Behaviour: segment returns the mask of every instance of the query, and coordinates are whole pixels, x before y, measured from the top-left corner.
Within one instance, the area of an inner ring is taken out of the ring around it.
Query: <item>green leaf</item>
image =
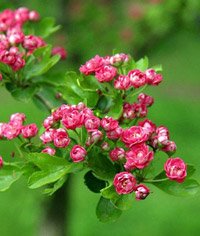
[[[135,199],[133,195],[134,194],[125,194],[121,195],[118,195],[118,197],[111,200],[115,206],[119,209],[123,211],[126,210],[130,209],[133,205],[135,201]]]
[[[98,218],[101,222],[113,222],[117,220],[120,216],[122,212],[122,211],[116,208],[112,202],[108,199],[101,197],[98,203],[96,210],[96,214]]]
[[[160,72],[164,69],[162,69],[162,65],[158,64],[159,65],[156,65],[152,67],[150,67],[156,71],[156,72]]]
[[[32,86],[24,88],[18,87],[17,88],[14,84],[8,83],[7,82],[6,87],[13,97],[17,100],[23,102],[27,102],[31,100],[34,95],[37,92],[38,88],[34,85],[30,85]]]
[[[8,66],[8,65],[1,62],[0,63],[0,72],[2,73],[9,74],[9,75],[13,74],[13,72],[10,66]]]
[[[90,190],[93,192],[98,193],[99,193],[101,189],[105,188],[106,184],[106,182],[101,180],[94,176],[93,172],[91,171],[89,171],[85,174],[84,179],[85,181],[84,182],[89,189]]]
[[[28,180],[28,184],[30,188],[37,188],[53,182],[57,181],[67,174],[70,173],[76,172],[82,169],[83,164],[81,163],[72,163],[62,158],[54,156],[51,156],[47,154],[39,153],[32,153],[34,154],[30,154],[26,157],[28,161],[32,163],[37,166],[39,170],[32,174]]]
[[[116,191],[114,186],[112,185],[109,186],[101,190],[101,194],[104,198],[111,199],[118,198],[119,196]]]
[[[196,180],[192,179],[187,179],[182,183],[178,183],[174,181],[169,180],[161,182],[157,182],[153,183],[155,186],[167,193],[172,195],[179,196],[191,196],[196,194],[199,192],[199,188],[200,186],[198,182]]]
[[[144,71],[148,69],[149,61],[148,63],[148,59],[149,58],[145,57],[136,62],[136,68],[142,71]]]
[[[67,175],[61,178],[56,182],[55,182],[51,188],[50,187],[45,189],[43,192],[43,193],[48,195],[50,196],[54,194],[59,188],[61,188],[66,181],[68,176]]]
[[[43,58],[40,62],[36,62],[35,64],[32,63],[27,66],[27,67],[25,66],[24,70],[25,78],[28,79],[29,79],[33,77],[39,76],[45,73],[51,68],[60,60],[60,56],[59,55],[55,55],[49,58]]]
[[[4,163],[3,167],[0,170],[0,191],[4,191],[10,188],[11,185],[15,182],[22,176],[23,172],[21,169],[14,164],[8,163]]]
[[[111,107],[110,108],[109,113],[108,111],[107,116],[111,116],[112,118],[117,119],[122,115],[123,109],[123,100],[120,94],[118,94],[118,96],[114,99]]]
[[[94,173],[98,178],[103,179],[101,180],[113,181],[114,177],[116,173],[115,167],[114,166],[112,162],[104,155],[98,152],[98,150],[94,150],[96,149],[94,147],[93,149],[88,155],[88,166]]]

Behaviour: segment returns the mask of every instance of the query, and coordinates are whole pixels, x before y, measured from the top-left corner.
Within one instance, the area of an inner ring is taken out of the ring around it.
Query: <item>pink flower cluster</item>
[[[126,102],[123,106],[123,115],[122,115],[124,119],[131,119],[131,120],[135,118],[143,118],[147,116],[148,110],[147,108],[153,105],[154,101],[153,97],[150,96],[143,93],[139,93],[137,100],[139,101],[132,104]]]
[[[12,115],[11,115],[10,119],[8,123],[0,123],[0,139],[4,139],[11,140],[19,136],[20,135],[22,135],[23,138],[28,138],[28,139],[32,138],[36,136],[38,132],[38,129],[35,123],[26,125],[23,124],[26,118],[24,114],[22,113],[16,113]]]
[[[109,82],[115,79],[114,82],[114,86],[116,89],[123,90],[127,90],[132,87],[137,88],[138,88],[147,84],[149,85],[153,85],[153,86],[157,85],[162,81],[162,77],[161,75],[156,73],[157,72],[153,69],[149,69],[144,72],[143,72],[138,69],[134,69],[130,71],[129,71],[127,75],[120,74],[118,70],[122,64],[128,61],[129,60],[129,56],[125,54],[121,53],[122,54],[117,54],[113,56],[99,57],[101,56],[97,55],[93,58],[88,61],[83,65],[80,68],[80,72],[87,76],[87,75],[94,74],[96,78],[100,83],[105,82]]]
[[[46,45],[46,43],[41,37],[33,35],[25,35],[23,31],[23,26],[25,22],[32,21],[38,21],[40,17],[37,11],[30,11],[28,8],[22,7],[15,10],[5,9],[0,15],[0,62],[4,63],[8,65],[15,71],[17,71],[24,67],[26,62],[25,61],[26,57],[33,53],[34,50],[38,48]],[[52,49],[52,55],[57,54],[61,56],[61,60],[66,58],[66,52],[64,48],[60,47],[56,47]]]
[[[45,45],[45,42],[39,37],[31,35],[25,36],[22,28],[24,23],[28,21],[35,21],[39,20],[39,14],[35,11],[31,11],[25,7],[21,7],[16,10],[7,9],[0,13],[0,33],[1,31],[0,38],[0,61],[10,66],[15,72],[25,66],[25,51],[28,55],[33,52],[33,50],[37,48]],[[20,44],[23,50],[18,48]]]

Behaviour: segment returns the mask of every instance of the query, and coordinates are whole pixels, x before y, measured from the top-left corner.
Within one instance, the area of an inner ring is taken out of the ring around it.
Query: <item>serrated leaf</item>
[[[84,182],[89,189],[90,190],[95,193],[99,193],[101,189],[105,188],[106,184],[106,182],[99,179],[95,177],[93,173],[91,172],[93,171],[89,171],[85,174],[84,178]]]
[[[96,214],[98,218],[101,222],[113,222],[117,220],[120,216],[122,212],[122,211],[116,208],[112,202],[108,199],[101,197],[98,203],[96,210]]]
[[[191,196],[197,194],[199,191],[200,186],[198,182],[196,180],[192,179],[187,179],[182,183],[177,183],[176,181],[166,180],[168,181],[157,182],[153,183],[155,186],[167,193],[172,195],[179,196]]]
[[[97,177],[103,180],[109,181],[113,181],[114,177],[116,173],[116,172],[115,168],[113,164],[107,157],[100,153],[99,153],[93,149],[93,151],[88,154],[88,166],[94,173]]]
[[[136,68],[144,72],[144,71],[148,69],[149,61],[148,63],[148,59],[149,58],[145,57],[136,62]]]
[[[11,185],[15,182],[22,176],[23,172],[21,169],[14,164],[8,164],[4,163],[4,165],[0,170],[0,191],[4,191],[10,188]]]

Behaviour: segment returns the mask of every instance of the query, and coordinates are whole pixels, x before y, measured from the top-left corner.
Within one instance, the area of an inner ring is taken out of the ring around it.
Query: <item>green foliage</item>
[[[84,181],[86,185],[89,189],[90,190],[95,193],[99,193],[101,190],[102,189],[106,186],[106,182],[101,180],[96,177],[95,176],[92,171],[88,171],[85,175],[84,177],[85,181]]]
[[[114,204],[108,199],[101,197],[98,203],[96,210],[96,214],[97,216],[100,221],[105,223],[108,222],[112,222],[117,220],[120,216],[122,212],[120,209],[116,208]]]

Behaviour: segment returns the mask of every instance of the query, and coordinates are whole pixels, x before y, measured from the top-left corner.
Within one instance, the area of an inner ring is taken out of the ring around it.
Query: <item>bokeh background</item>
[[[177,143],[177,156],[181,157],[188,163],[193,163],[197,169],[195,176],[200,183],[200,81],[200,64],[199,60],[200,46],[200,0],[194,0],[131,0],[42,0],[26,1],[18,0],[12,1],[0,0],[0,11],[8,7],[14,8],[22,6],[37,10],[42,17],[49,16],[55,17],[57,22],[64,27],[49,41],[64,46],[68,52],[68,59],[61,65],[67,70],[76,69],[87,60],[97,54],[104,56],[112,54],[112,50],[116,49],[120,52],[129,53],[137,59],[145,55],[149,57],[151,65],[162,64],[163,70],[164,82],[158,87],[151,88],[146,92],[155,98],[155,103],[149,113],[149,118],[159,125],[163,124],[168,127],[171,132],[171,139]],[[198,236],[200,231],[200,196],[181,198],[170,196],[152,187],[152,194],[144,201],[136,202],[132,209],[123,213],[122,217],[117,222],[105,224],[98,222],[95,213],[95,209],[99,196],[90,192],[84,184],[83,179],[84,172],[71,177],[70,204],[66,210],[68,216],[66,226],[71,236],[107,236],[111,234],[115,235],[160,236],[176,235],[189,236]],[[44,207],[51,199],[41,194],[41,190],[29,190],[23,179],[11,187],[6,193],[0,193],[0,236],[11,236],[15,235],[28,236],[49,235],[41,232],[41,226],[45,213]],[[46,115],[45,111],[38,110],[32,103],[20,103],[15,100],[1,87],[0,99],[1,121],[7,121],[11,113],[22,112],[26,113],[29,122],[40,124]],[[7,161],[12,158],[10,154],[15,148],[15,143],[1,141],[0,146],[0,153]]]

